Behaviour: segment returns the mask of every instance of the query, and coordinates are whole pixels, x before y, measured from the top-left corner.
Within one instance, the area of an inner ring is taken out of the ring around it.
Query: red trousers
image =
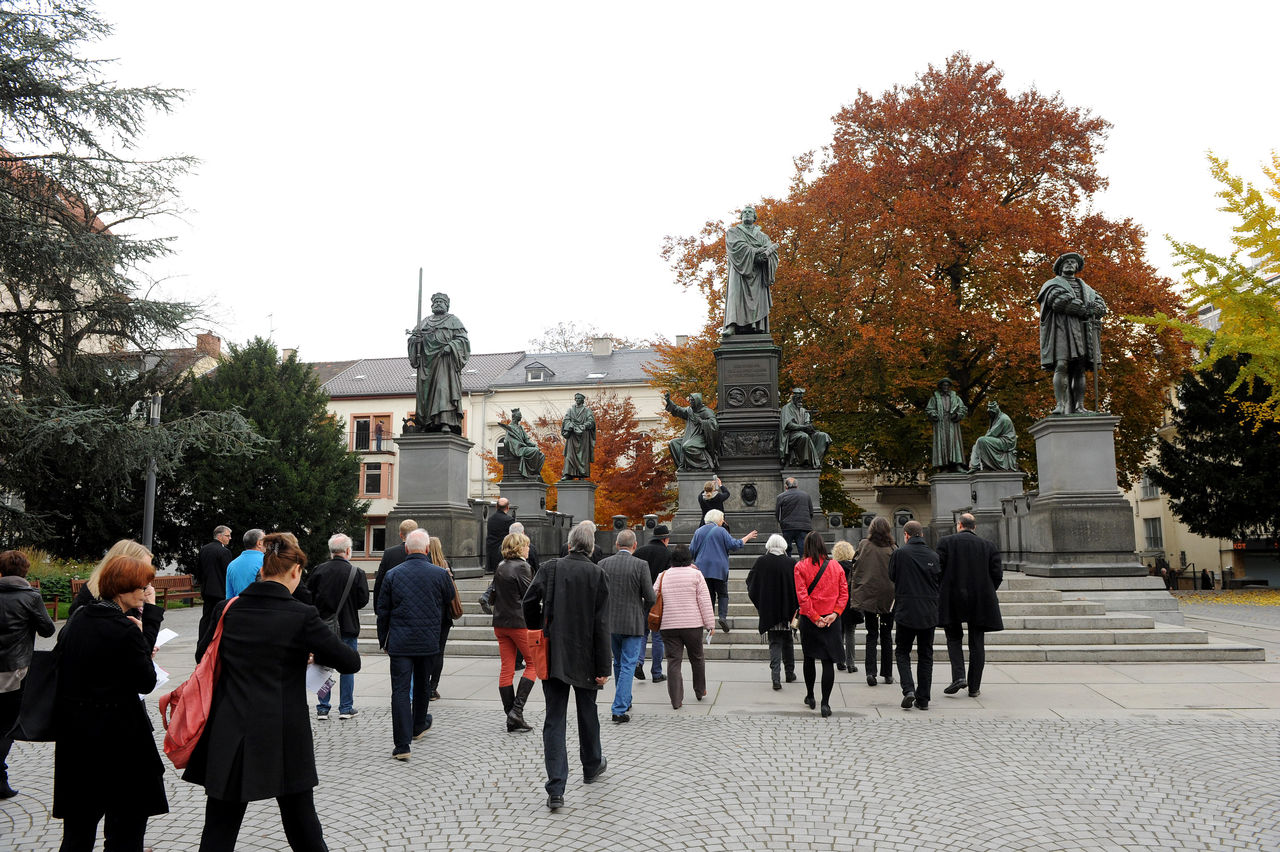
[[[529,636],[540,632],[517,628],[495,628],[494,632],[499,644],[501,660],[499,686],[512,686],[514,679],[516,653],[522,654],[526,662],[523,677],[530,680],[545,679],[545,672],[542,644],[533,645]]]

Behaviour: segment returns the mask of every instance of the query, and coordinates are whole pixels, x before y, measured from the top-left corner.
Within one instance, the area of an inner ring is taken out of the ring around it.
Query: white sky
[[[308,361],[400,355],[416,309],[418,267],[426,267],[425,293],[444,289],[479,353],[518,349],[548,326],[566,319],[635,337],[697,332],[705,315],[701,296],[681,292],[659,254],[664,236],[695,233],[706,219],[726,217],[746,201],[785,193],[795,155],[829,142],[832,115],[862,88],[876,95],[962,49],[1003,69],[1011,92],[1035,86],[1114,124],[1100,167],[1111,183],[1098,205],[1108,216],[1133,218],[1149,232],[1148,258],[1162,273],[1174,275],[1164,235],[1224,247],[1230,222],[1218,212],[1204,154],[1210,148],[1252,179],[1280,138],[1274,46],[1280,3],[963,3],[555,2],[191,3],[169,0],[99,0],[98,10],[117,30],[97,55],[118,58],[117,80],[187,88],[191,94],[175,114],[149,123],[147,153],[190,153],[203,163],[181,186],[186,221],[164,224],[178,238],[176,255],[155,268],[165,296],[210,302],[216,333],[233,342],[268,333]]]

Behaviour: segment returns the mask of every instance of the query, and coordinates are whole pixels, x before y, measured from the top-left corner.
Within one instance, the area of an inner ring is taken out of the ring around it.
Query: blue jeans
[[[338,679],[339,701],[339,714],[348,713],[353,710],[354,690],[354,674],[341,674]],[[341,637],[341,641],[351,649],[358,651],[358,639],[354,637]],[[327,715],[332,707],[329,702],[321,702],[316,705],[318,714]]]
[[[664,656],[664,646],[660,631],[652,631],[646,628],[641,654],[642,662],[645,655],[644,650],[648,646],[651,638],[652,644],[652,676],[657,677],[662,676],[663,670],[662,663]]]
[[[796,529],[788,530],[784,529],[781,534],[787,543],[787,555],[790,556],[793,545],[797,556],[803,555],[804,546],[804,540],[811,530],[802,530]]]
[[[545,703],[543,735],[544,758],[548,779],[545,786],[548,794],[563,796],[568,778],[568,757],[566,744],[567,708],[570,689],[574,692],[578,723],[579,753],[585,777],[590,777],[598,773],[603,759],[600,740],[600,729],[596,706],[597,688],[573,686],[556,678],[549,678],[542,681]]]
[[[408,753],[412,736],[429,727],[432,718],[429,712],[430,679],[428,669],[435,655],[408,656],[392,655],[390,659],[390,669],[392,693],[391,701],[394,753]]]
[[[613,660],[613,670],[615,685],[615,696],[611,710],[613,715],[618,716],[627,712],[632,702],[632,694],[634,679],[634,671],[639,664],[645,649],[644,635],[627,635],[613,633],[611,637]]]

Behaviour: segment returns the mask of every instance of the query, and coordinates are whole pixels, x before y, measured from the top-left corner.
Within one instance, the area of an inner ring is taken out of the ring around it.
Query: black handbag
[[[55,714],[55,703],[57,688],[60,651],[56,649],[35,651],[23,683],[22,697],[18,719],[11,735],[14,740],[37,742],[49,742],[54,740],[56,735]]]

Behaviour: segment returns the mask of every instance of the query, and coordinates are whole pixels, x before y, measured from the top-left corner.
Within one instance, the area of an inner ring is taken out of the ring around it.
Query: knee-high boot
[[[515,690],[511,684],[506,686],[500,686],[499,690],[504,709],[504,715],[510,712],[514,704],[515,698]]]
[[[523,719],[523,710],[535,681],[528,678],[521,678],[515,697],[513,705],[507,717],[507,732],[525,732],[533,730]]]

